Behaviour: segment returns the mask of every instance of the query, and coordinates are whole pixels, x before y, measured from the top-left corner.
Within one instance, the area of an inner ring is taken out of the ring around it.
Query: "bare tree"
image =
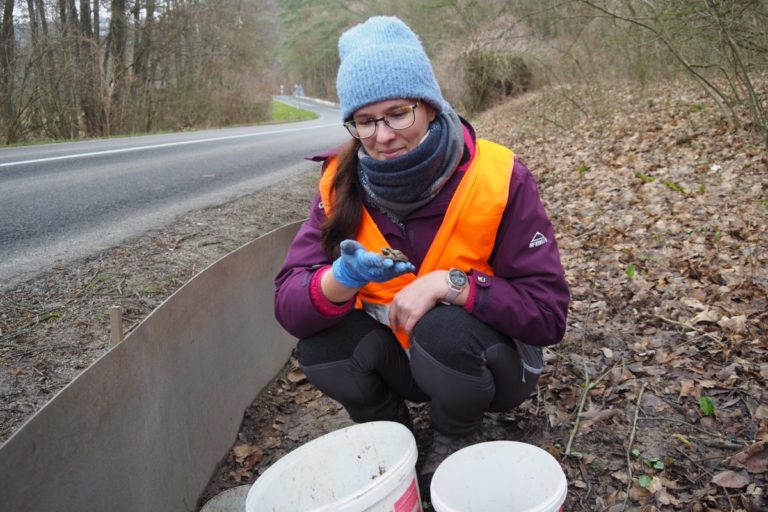
[[[768,42],[768,18],[762,0],[706,0],[702,3],[689,0],[665,0],[625,3],[611,2],[599,3],[595,0],[579,0],[601,15],[642,29],[653,36],[688,74],[695,79],[733,123],[740,124],[740,118],[735,108],[738,104],[746,107],[755,126],[768,137],[768,121],[765,102],[755,91],[752,75],[755,69],[765,68],[766,63],[766,46]]]
[[[126,0],[112,0],[111,4],[109,32],[107,38],[107,47],[104,59],[104,73],[108,78],[108,108],[106,133],[110,133],[113,126],[117,129],[121,126],[123,113],[123,100],[127,76],[127,57],[126,53],[128,32],[126,5]]]
[[[5,0],[2,19],[0,25],[0,86],[2,90],[0,94],[0,117],[6,125],[6,140],[16,140],[15,128],[14,83],[15,44],[14,25],[14,0]]]
[[[0,135],[5,141],[44,137],[58,139],[174,128],[196,125],[202,126],[261,120],[269,113],[271,62],[274,38],[272,0],[168,0],[159,4],[154,0],[111,0],[108,32],[101,38],[99,22],[100,0],[25,1],[29,16],[30,37],[19,39],[14,32],[14,0],[0,0]]]
[[[90,137],[104,134],[106,125],[104,105],[103,75],[99,64],[100,58],[100,50],[97,37],[98,27],[93,28],[89,0],[80,0],[80,42],[79,55],[80,71],[82,78],[80,92],[80,101],[83,117],[85,135]]]
[[[100,31],[100,4],[99,0],[93,0],[93,7],[92,11],[93,15],[93,37],[94,41],[98,44],[101,36]]]

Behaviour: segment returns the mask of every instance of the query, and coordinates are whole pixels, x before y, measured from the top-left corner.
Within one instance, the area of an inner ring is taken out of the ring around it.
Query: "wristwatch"
[[[468,279],[466,273],[459,269],[455,268],[451,268],[448,273],[447,280],[449,288],[448,291],[442,301],[447,304],[453,304],[453,303],[461,292],[465,289],[468,284]]]

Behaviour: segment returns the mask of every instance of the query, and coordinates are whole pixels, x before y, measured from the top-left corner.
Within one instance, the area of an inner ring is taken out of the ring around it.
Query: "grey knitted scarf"
[[[401,224],[402,219],[415,210],[428,203],[437,195],[453,174],[462,156],[463,150],[463,130],[461,122],[457,114],[453,110],[440,113],[430,125],[430,129],[424,140],[415,148],[404,155],[390,160],[375,160],[361,149],[359,155],[358,178],[371,204],[386,214],[397,224]]]

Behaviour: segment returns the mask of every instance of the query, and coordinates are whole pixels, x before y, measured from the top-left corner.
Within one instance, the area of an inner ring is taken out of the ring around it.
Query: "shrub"
[[[533,73],[523,57],[513,52],[502,52],[495,50],[475,49],[466,52],[464,56],[464,71],[465,91],[464,104],[469,112],[477,112],[487,109],[503,99],[529,90],[532,83]]]

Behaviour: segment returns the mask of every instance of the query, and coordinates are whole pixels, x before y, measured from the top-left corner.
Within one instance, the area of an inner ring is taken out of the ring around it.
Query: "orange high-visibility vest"
[[[355,307],[364,309],[382,323],[388,324],[386,312],[396,293],[418,277],[437,269],[459,268],[466,271],[473,269],[493,276],[493,271],[488,262],[494,247],[497,231],[507,204],[514,159],[512,150],[486,140],[478,139],[475,156],[465,173],[446,211],[443,221],[434,238],[416,275],[406,274],[383,283],[369,283],[359,290]],[[369,251],[378,252],[389,245],[365,207],[355,239]],[[337,170],[338,159],[334,157],[329,160],[319,184],[322,203],[326,213],[330,215],[333,205],[333,192],[331,186]],[[404,349],[410,346],[409,334],[401,330],[395,333]]]

